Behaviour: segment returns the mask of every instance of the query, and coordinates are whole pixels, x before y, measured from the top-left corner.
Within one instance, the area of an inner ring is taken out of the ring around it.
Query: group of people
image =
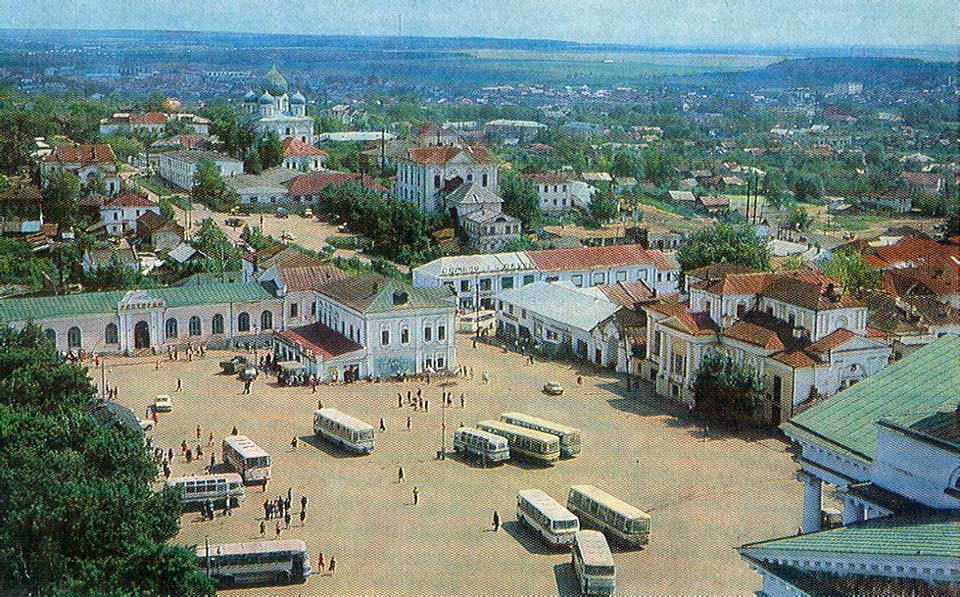
[[[281,533],[282,528],[290,529],[291,512],[292,488],[289,487],[286,498],[279,494],[275,500],[268,500],[264,502],[264,518],[260,523],[260,535],[264,538],[266,531],[266,520],[277,519],[275,530],[278,539]],[[304,494],[301,498],[301,508],[299,516],[301,528],[304,525],[306,516],[308,499]],[[281,520],[284,524],[281,528]]]
[[[201,505],[201,510],[202,520],[213,520],[215,517],[214,500],[209,500]],[[223,516],[232,516],[232,498],[226,498],[224,502]]]

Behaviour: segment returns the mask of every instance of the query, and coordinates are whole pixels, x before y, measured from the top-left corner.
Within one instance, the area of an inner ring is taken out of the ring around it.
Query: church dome
[[[251,88],[244,97],[244,102],[251,103],[255,103],[257,100],[257,95]]]
[[[270,94],[278,97],[287,93],[288,87],[287,81],[274,65],[265,76],[263,82],[263,90],[270,93]]]
[[[268,92],[265,92],[260,96],[259,101],[260,104],[265,105],[273,104],[274,100]]]
[[[290,100],[290,104],[305,104],[306,100],[304,96],[299,92],[294,93]]]

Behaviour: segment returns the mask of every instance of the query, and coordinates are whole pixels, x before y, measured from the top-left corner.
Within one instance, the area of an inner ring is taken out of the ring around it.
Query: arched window
[[[105,331],[105,344],[118,344],[118,329],[115,323],[111,323],[106,326]]]
[[[212,333],[215,335],[222,335],[224,332],[224,317],[220,314],[216,314],[212,320]]]
[[[487,186],[488,182],[488,177],[487,173],[483,173],[482,176],[482,186],[485,187]]]
[[[176,339],[178,336],[178,326],[176,318],[169,318],[166,322],[165,327],[165,331],[166,339],[169,340]]]
[[[49,328],[44,331],[44,333],[47,339],[56,347],[57,338],[55,330]]]
[[[248,313],[243,312],[238,315],[237,325],[238,331],[243,332],[250,332],[250,318]]]
[[[192,316],[189,321],[189,334],[192,336],[197,336],[201,335],[202,328],[201,327],[201,321],[199,316]]]
[[[272,329],[273,325],[272,316],[272,312],[268,310],[264,310],[261,316],[261,331]]]
[[[81,330],[77,327],[71,327],[68,331],[68,348],[79,348],[81,345]]]

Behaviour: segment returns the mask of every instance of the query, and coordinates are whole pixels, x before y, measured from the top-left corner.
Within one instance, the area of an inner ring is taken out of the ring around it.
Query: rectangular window
[[[405,328],[401,329],[401,344],[405,344],[404,345],[409,343],[409,329]]]
[[[654,343],[653,354],[659,357],[661,353],[662,332],[656,331],[654,337]]]
[[[390,343],[390,334],[389,330],[382,330],[381,333],[381,345],[384,346],[388,346]]]
[[[527,313],[525,309],[522,309],[521,312],[521,317],[525,319],[527,317]]]
[[[514,312],[514,307],[511,303],[511,305],[508,305],[508,310],[509,314],[513,314]]]
[[[511,276],[507,277],[501,278],[501,289],[510,289],[514,288],[514,278]]]
[[[470,289],[470,281],[468,280],[461,280],[460,283],[460,291],[463,292],[468,292]]]
[[[627,279],[627,272],[625,271],[617,271],[616,274],[616,280],[619,281],[626,281]]]
[[[445,329],[445,325],[440,324],[442,325],[438,325],[437,329],[437,333],[438,341],[444,341],[446,336]]]
[[[672,370],[674,374],[682,375],[684,372],[684,359],[683,355],[678,354],[674,354],[673,359]]]
[[[600,285],[604,284],[605,280],[605,272],[595,272],[592,276],[592,285]]]
[[[479,285],[480,291],[490,291],[491,287],[491,279],[487,278],[479,280]]]
[[[523,276],[523,285],[525,286],[534,283],[534,279],[535,279],[534,275],[530,274],[527,274]]]
[[[583,284],[583,278],[581,274],[576,274],[572,276],[572,283],[576,286],[581,287]]]
[[[297,317],[298,313],[298,305],[295,303],[290,305],[290,317]]]
[[[427,342],[432,341],[432,327],[428,325],[424,327],[423,332],[423,339]]]
[[[311,317],[315,317],[317,313],[317,304],[315,301],[311,303]]]

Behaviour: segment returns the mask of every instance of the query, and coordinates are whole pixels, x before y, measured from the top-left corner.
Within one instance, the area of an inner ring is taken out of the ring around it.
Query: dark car
[[[242,355],[237,355],[226,361],[221,361],[220,365],[224,373],[229,374],[236,374],[246,368],[248,361],[246,357]]]

